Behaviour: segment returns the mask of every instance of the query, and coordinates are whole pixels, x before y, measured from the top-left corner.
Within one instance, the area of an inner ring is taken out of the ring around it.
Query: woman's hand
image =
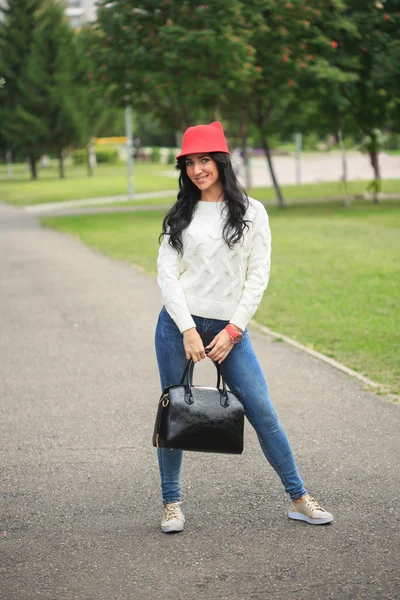
[[[183,332],[183,342],[186,356],[187,360],[192,359],[194,363],[198,362],[206,357],[203,343],[201,338],[195,327],[194,327]]]
[[[227,331],[224,329],[217,334],[211,342],[206,348],[206,350],[211,349],[207,355],[210,359],[219,364],[224,360],[231,350],[234,344],[233,343],[230,336]]]

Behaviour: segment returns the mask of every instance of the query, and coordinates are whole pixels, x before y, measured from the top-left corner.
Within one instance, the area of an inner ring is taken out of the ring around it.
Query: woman
[[[224,364],[224,375],[229,388],[241,399],[247,418],[255,429],[265,456],[280,478],[291,499],[288,517],[312,524],[324,524],[333,520],[333,516],[322,508],[307,492],[299,475],[287,437],[279,423],[269,396],[267,384],[251,344],[246,327],[260,302],[269,280],[271,239],[268,217],[263,204],[251,198],[240,188],[233,171],[222,126],[219,122],[188,128],[183,137],[183,147],[177,158],[180,174],[178,200],[164,218],[158,260],[158,281],[164,305],[159,317],[155,338],[156,351],[162,389],[179,382],[188,359],[199,362],[207,356],[213,361]],[[161,527],[165,533],[182,531],[185,523],[180,497],[180,473],[183,451],[158,448],[158,455],[164,511]]]

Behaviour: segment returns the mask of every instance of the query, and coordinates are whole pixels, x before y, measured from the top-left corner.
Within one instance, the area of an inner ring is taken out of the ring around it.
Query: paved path
[[[117,196],[113,196],[81,199],[59,202],[28,205],[24,207],[24,210],[29,213],[38,214],[43,214],[56,211],[57,213],[65,208],[71,209],[83,207],[96,207],[104,205],[123,203],[128,201],[127,195],[121,195]],[[176,196],[176,192],[173,190],[163,190],[156,192],[147,192],[135,194],[134,198],[136,202],[157,198],[171,198],[171,204]]]
[[[301,184],[335,181],[340,181],[343,173],[341,152],[337,151],[327,152],[303,153],[301,159],[300,178]],[[347,151],[348,180],[373,180],[373,172],[368,155],[353,151]],[[273,161],[275,172],[280,185],[293,185],[297,183],[296,174],[296,163],[294,155],[274,156]],[[272,181],[263,156],[252,157],[251,163],[252,167],[252,185],[256,187],[272,186]],[[381,175],[383,179],[400,179],[400,155],[389,155],[383,152],[379,156]],[[164,174],[170,177],[176,177],[176,172],[167,169]]]
[[[155,281],[126,263],[118,263],[99,255],[72,238],[39,227],[33,216],[0,204],[0,354],[1,524],[0,599],[5,600],[224,600],[321,600],[398,600],[400,594],[399,568],[400,408],[362,388],[358,382],[296,349],[254,333],[252,339],[270,383],[271,393],[309,489],[335,514],[336,522],[326,527],[312,527],[286,518],[287,501],[274,472],[265,462],[253,431],[247,426],[245,452],[240,458],[186,453],[183,480],[187,527],[183,534],[170,537],[159,532],[160,504],[155,451],[150,444],[159,388],[153,344],[154,326],[161,303]],[[212,365],[204,362],[198,369],[198,381],[213,381]]]

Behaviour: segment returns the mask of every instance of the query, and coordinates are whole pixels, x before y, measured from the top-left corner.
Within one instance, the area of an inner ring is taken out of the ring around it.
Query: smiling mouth
[[[201,177],[197,178],[196,177],[196,181],[201,181],[205,180],[208,176],[208,175],[204,176]]]

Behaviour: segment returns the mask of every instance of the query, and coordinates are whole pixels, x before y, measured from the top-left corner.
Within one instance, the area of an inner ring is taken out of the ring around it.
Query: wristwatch
[[[229,335],[233,344],[235,344],[239,342],[243,338],[243,334],[242,333],[237,331],[231,324],[228,324],[225,328]]]

